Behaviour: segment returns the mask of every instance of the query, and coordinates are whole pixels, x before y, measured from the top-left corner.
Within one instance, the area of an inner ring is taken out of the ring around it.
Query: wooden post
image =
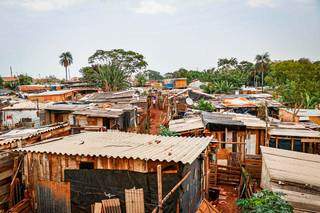
[[[162,199],[162,170],[161,165],[158,165],[157,168],[157,178],[158,194],[158,208],[159,208],[158,212],[161,213],[163,212]]]
[[[294,148],[294,144],[295,140],[294,142],[294,137],[291,137],[291,149],[293,152]]]

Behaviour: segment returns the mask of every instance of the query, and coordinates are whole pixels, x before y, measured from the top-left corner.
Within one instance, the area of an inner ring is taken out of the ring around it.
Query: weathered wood
[[[158,195],[158,205],[159,211],[157,212],[161,213],[163,212],[162,201],[162,170],[161,165],[158,165],[157,168],[157,187],[158,191],[157,189]]]

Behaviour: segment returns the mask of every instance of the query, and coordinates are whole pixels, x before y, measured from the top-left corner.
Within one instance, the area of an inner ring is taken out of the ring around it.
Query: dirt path
[[[160,126],[165,116],[165,112],[161,110],[157,109],[151,109],[150,113],[151,113],[150,130],[150,134],[159,134]]]

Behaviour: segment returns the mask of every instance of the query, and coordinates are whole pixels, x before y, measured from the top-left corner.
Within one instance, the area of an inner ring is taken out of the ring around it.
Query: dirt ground
[[[159,134],[160,129],[160,125],[161,125],[163,120],[165,116],[165,112],[161,110],[155,108],[151,108],[150,113],[151,113],[150,130],[150,134],[155,134],[153,135]]]
[[[218,200],[213,202],[212,204],[221,212],[224,213],[236,213],[240,212],[236,204],[238,193],[238,191],[232,186],[225,185],[221,185],[219,186],[220,190],[220,195]]]

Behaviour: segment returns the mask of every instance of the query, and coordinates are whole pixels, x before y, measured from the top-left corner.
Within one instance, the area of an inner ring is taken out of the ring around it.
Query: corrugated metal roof
[[[31,97],[34,96],[45,96],[56,95],[60,95],[68,93],[73,92],[72,90],[58,90],[56,91],[48,91],[40,93],[31,94],[27,95]]]
[[[279,181],[290,182],[294,183],[303,184],[306,186],[316,186],[320,187],[320,155],[311,154],[298,152],[279,149],[261,146],[261,151],[264,161],[269,173],[272,180]]]
[[[237,126],[243,126],[255,128],[265,128],[265,122],[255,116],[242,114],[233,113],[229,113],[213,112],[214,113],[206,112],[202,112],[202,116],[204,124],[206,125],[211,123],[212,124],[230,125]]]
[[[51,131],[55,129],[65,127],[69,125],[70,124],[64,123],[60,123],[54,125],[46,126],[38,128],[17,129],[12,130],[6,133],[0,135],[0,145],[2,145],[25,139],[42,133]]]
[[[23,148],[16,149],[16,151],[25,152],[30,152],[51,153],[71,155],[98,156],[117,158],[129,158],[145,160],[164,161],[170,162],[171,161],[191,164],[209,144],[212,138],[208,137],[170,137],[142,134],[113,131],[110,130],[106,132],[86,132],[79,134],[67,136],[59,140],[49,142],[35,145]]]
[[[83,110],[88,107],[89,107],[89,104],[80,103],[64,102],[56,103],[49,104],[44,108],[47,110],[64,111],[70,111]]]
[[[320,116],[320,110],[316,109],[299,109],[298,114],[297,112],[297,116],[302,117],[316,116]],[[283,110],[284,110],[293,114],[294,114],[294,110],[290,108],[283,108]],[[305,120],[308,120],[308,118],[305,118]]]
[[[320,138],[320,132],[312,130],[306,129],[301,129],[285,128],[287,129],[280,128],[270,129],[270,135],[273,136],[288,136],[299,137],[303,137]]]
[[[48,105],[44,103],[38,103],[26,100],[23,100],[23,101],[13,104],[13,105],[2,108],[1,110],[37,110],[39,106],[39,109],[43,109]]]
[[[113,118],[117,118],[121,116],[124,112],[124,110],[118,109],[84,109],[86,110],[81,110],[73,112],[73,114],[78,115],[83,115],[91,117],[102,117]]]
[[[169,130],[171,131],[178,132],[182,132],[197,129],[203,129],[204,127],[204,125],[200,116],[199,117],[181,118],[183,119],[171,120],[169,123]]]

